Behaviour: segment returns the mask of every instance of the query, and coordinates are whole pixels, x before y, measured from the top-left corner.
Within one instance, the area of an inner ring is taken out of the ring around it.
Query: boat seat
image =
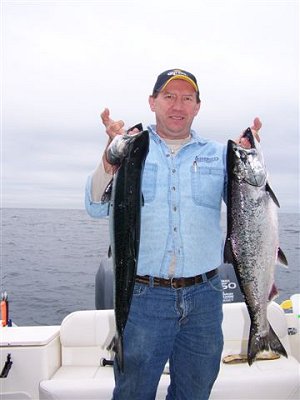
[[[210,399],[222,399],[226,400],[243,399],[265,399],[300,399],[300,374],[299,363],[295,358],[290,355],[291,351],[289,343],[287,321],[283,310],[276,302],[271,302],[268,307],[268,319],[272,327],[289,355],[288,358],[283,357],[273,360],[267,360],[255,361],[250,367],[248,363],[238,364],[227,364],[221,363],[220,373],[212,391]],[[224,316],[222,326],[224,338],[224,343],[223,356],[239,354],[247,354],[248,339],[250,328],[250,318],[245,303],[228,303],[223,305]]]
[[[111,399],[114,383],[113,370],[112,366],[100,366],[100,358],[112,359],[113,355],[106,348],[113,336],[115,327],[113,310],[91,310],[73,312],[62,321],[60,333],[62,361],[61,366],[50,379],[41,381],[39,387],[40,400],[107,400]],[[282,357],[276,360],[257,361],[250,367],[246,364],[240,364],[230,365],[221,363],[220,373],[212,391],[210,399],[222,399],[226,400],[237,399],[300,399],[300,374],[298,361],[290,355],[288,359]],[[223,327],[224,339],[224,350],[223,355],[244,353],[247,345],[250,323],[248,313],[244,303],[232,303],[223,305],[224,313]],[[268,307],[268,318],[274,330],[280,338],[288,353],[290,352],[287,333],[287,325],[284,313],[280,306],[273,301]],[[169,375],[165,372],[161,378],[157,393],[156,400],[165,399],[169,382]]]

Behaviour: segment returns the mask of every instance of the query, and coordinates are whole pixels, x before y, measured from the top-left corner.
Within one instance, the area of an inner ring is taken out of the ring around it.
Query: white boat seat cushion
[[[113,310],[89,310],[73,312],[63,320],[61,327],[60,337],[62,349],[62,365],[92,365],[99,366],[100,360],[102,358],[110,358],[114,355],[108,351],[107,348],[111,341],[114,335],[115,327],[114,314]]]
[[[109,366],[104,367],[100,366],[100,357],[112,358],[112,354],[105,349],[113,337],[115,327],[113,310],[92,310],[90,311],[78,311],[67,316],[61,324],[62,365],[51,379],[42,381],[39,388],[40,400],[110,400],[114,385],[113,369]],[[299,399],[299,376],[300,378],[299,364],[291,355],[287,360],[283,357],[277,360],[255,362],[250,368],[248,364],[230,365],[222,364],[219,376],[211,394],[210,400],[249,399]],[[233,304],[224,304],[224,318],[223,322],[224,344],[224,355],[232,354],[245,353],[248,340],[250,321],[246,307],[244,303],[237,303]],[[290,351],[287,333],[287,325],[283,310],[275,303],[271,303],[268,309],[268,319],[288,352]],[[169,375],[163,373],[158,389],[156,400],[165,399],[169,382]]]
[[[224,338],[224,353],[228,354],[228,351],[231,351],[231,354],[246,354],[250,328],[250,318],[245,303],[234,303],[228,304],[229,303],[223,305],[223,309],[224,315],[222,327]],[[276,333],[288,353],[290,352],[290,349],[288,337],[288,328],[284,312],[280,306],[276,302],[271,302],[268,307],[267,311],[268,319],[273,329]]]

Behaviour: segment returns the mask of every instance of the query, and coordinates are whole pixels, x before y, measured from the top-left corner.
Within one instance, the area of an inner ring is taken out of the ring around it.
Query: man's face
[[[165,88],[160,92],[156,98],[152,96],[149,97],[149,102],[151,110],[156,114],[157,133],[163,138],[170,139],[180,139],[188,137],[190,133],[190,129],[194,118],[197,115],[201,104],[196,102],[196,93],[191,84],[184,80],[176,79],[169,82]]]

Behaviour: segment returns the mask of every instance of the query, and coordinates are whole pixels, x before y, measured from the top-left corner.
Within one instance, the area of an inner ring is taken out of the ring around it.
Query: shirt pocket
[[[157,164],[151,163],[146,163],[144,168],[142,184],[142,192],[145,204],[154,201],[156,195],[157,181],[158,168]]]
[[[195,204],[211,208],[218,209],[221,207],[222,196],[224,184],[224,173],[223,169],[212,167],[201,167],[203,166],[195,168],[191,166],[191,182],[192,198]]]

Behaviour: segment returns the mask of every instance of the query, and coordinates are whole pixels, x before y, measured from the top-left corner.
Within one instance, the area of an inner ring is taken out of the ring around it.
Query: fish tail
[[[124,367],[123,348],[123,337],[117,333],[116,333],[112,340],[107,348],[108,352],[109,351],[111,350],[115,352],[115,357],[119,371],[123,373],[124,371]]]
[[[250,367],[254,361],[255,361],[256,357],[260,352],[272,350],[275,353],[288,357],[285,349],[270,324],[269,325],[269,330],[268,334],[264,336],[260,336],[255,325],[251,324],[249,339],[248,346],[248,363]]]
[[[272,351],[285,357],[288,358],[288,356],[286,351],[280,340],[276,334],[271,326],[270,327],[269,335],[270,341],[270,348]]]

